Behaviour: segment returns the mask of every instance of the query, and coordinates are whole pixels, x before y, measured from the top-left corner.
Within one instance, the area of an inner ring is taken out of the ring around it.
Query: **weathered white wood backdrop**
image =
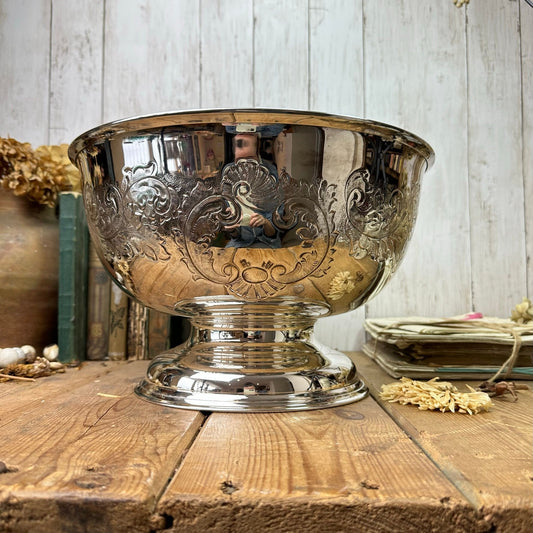
[[[436,150],[436,162],[424,183],[416,231],[405,260],[395,278],[365,309],[322,320],[317,327],[319,339],[345,350],[356,348],[362,340],[361,322],[365,316],[410,315],[447,316],[475,310],[491,315],[508,316],[512,307],[528,294],[533,296],[533,10],[525,0],[471,0],[467,7],[456,8],[451,0],[0,0],[0,135],[37,144],[68,142],[91,126],[127,116],[188,108],[256,106],[307,109],[365,117],[404,127],[425,138]]]

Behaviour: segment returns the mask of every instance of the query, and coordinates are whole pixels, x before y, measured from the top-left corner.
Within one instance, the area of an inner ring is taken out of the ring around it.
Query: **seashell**
[[[44,348],[43,351],[43,357],[44,357],[49,361],[56,361],[59,355],[59,349],[57,344],[53,344],[55,345],[50,345]]]
[[[25,361],[28,363],[32,363],[35,361],[36,355],[36,350],[33,346],[29,345],[24,345],[19,348],[23,351],[25,355]]]
[[[0,368],[4,368],[8,366],[8,365],[20,363],[24,361],[26,356],[24,352],[21,348],[14,347],[12,348],[8,348],[0,349]]]

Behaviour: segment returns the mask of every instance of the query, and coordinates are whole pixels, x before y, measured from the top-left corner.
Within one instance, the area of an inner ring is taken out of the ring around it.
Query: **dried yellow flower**
[[[348,271],[344,271],[336,274],[336,275],[332,280],[330,284],[329,290],[327,295],[329,299],[334,300],[338,300],[344,296],[352,291],[355,287],[355,280],[353,276]]]
[[[35,151],[36,155],[40,158],[41,165],[51,174],[55,177],[56,181],[59,185],[61,190],[71,190],[81,192],[79,171],[70,161],[68,154],[68,144],[63,144],[59,145],[45,145],[38,147]]]
[[[488,394],[469,388],[470,392],[459,392],[455,386],[448,382],[440,382],[437,378],[424,382],[403,377],[400,381],[386,385],[382,385],[380,396],[384,401],[395,402],[403,405],[410,404],[417,405],[420,410],[436,410],[471,414],[476,414],[483,410],[487,411],[492,406],[492,402]]]
[[[519,324],[526,324],[533,321],[533,306],[531,302],[528,298],[524,297],[522,302],[514,307],[511,313],[511,320]]]
[[[54,206],[59,192],[69,190],[80,191],[80,178],[79,173],[75,166],[70,163],[67,152],[68,144],[48,146],[42,146],[33,151],[29,143],[23,143],[11,138],[0,138],[0,181],[3,187],[11,191],[18,196],[24,196],[32,201],[49,206]]]

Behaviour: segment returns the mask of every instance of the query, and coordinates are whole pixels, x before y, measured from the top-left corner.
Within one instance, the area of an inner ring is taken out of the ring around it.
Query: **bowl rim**
[[[70,159],[75,165],[79,153],[87,147],[117,135],[181,125],[189,126],[205,124],[220,123],[225,125],[248,124],[281,124],[326,127],[373,134],[394,139],[401,144],[407,145],[426,160],[426,170],[432,166],[435,158],[434,150],[425,140],[405,129],[385,123],[368,119],[363,119],[352,116],[306,110],[245,107],[247,108],[212,108],[169,111],[128,117],[105,123],[90,129],[75,138],[69,146],[68,153]]]

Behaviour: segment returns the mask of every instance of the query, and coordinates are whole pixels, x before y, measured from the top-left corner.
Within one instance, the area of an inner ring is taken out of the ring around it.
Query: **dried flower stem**
[[[30,381],[35,381],[35,378],[31,378],[19,376],[14,375],[6,374],[0,372],[0,379],[2,380],[6,379],[11,380]]]

